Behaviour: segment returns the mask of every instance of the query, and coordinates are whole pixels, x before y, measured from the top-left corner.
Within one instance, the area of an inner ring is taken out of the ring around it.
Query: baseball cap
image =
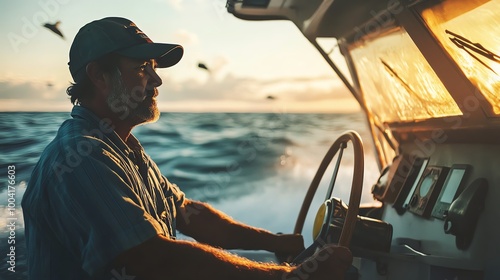
[[[118,17],[108,17],[98,20],[92,21],[81,28],[75,37],[71,46],[69,54],[70,61],[68,63],[71,74],[75,82],[81,81],[86,72],[85,69],[87,64],[108,54],[115,53],[131,58],[140,59],[155,59],[157,63],[157,67],[162,68],[170,67],[179,62],[183,55],[183,50],[182,46],[175,44],[155,43],[145,34],[131,21],[127,19]]]

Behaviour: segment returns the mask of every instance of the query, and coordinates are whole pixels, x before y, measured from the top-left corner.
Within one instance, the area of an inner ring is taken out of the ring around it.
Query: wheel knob
[[[446,219],[444,223],[444,232],[447,234],[451,234],[453,230],[453,224],[450,220]]]

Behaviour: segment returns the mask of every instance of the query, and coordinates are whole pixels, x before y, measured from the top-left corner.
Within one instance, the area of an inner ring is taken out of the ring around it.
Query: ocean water
[[[334,140],[346,130],[356,130],[361,136],[365,145],[365,170],[362,203],[367,204],[374,203],[369,190],[379,176],[369,132],[364,117],[361,113],[351,114],[301,114],[279,113],[163,113],[158,122],[137,127],[133,132],[167,178],[181,187],[189,198],[205,201],[240,221],[275,232],[291,232],[308,186],[322,158]],[[24,226],[20,202],[32,170],[45,146],[52,140],[60,124],[69,117],[69,113],[0,113],[0,279],[26,279],[26,251],[24,245]],[[352,150],[348,148],[344,156],[333,195],[347,201],[352,177]],[[317,208],[324,198],[332,167],[327,172],[315,198],[303,232],[307,246],[311,241],[312,221]],[[8,271],[9,237],[13,221],[15,221],[15,235],[16,273]],[[8,166],[15,166],[15,189],[8,190]],[[9,208],[9,202],[15,202],[15,209]]]

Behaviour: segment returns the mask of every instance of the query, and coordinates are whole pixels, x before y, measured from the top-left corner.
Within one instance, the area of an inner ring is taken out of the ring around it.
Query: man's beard
[[[160,114],[158,110],[156,102],[153,98],[156,89],[147,89],[143,94],[142,89],[138,88],[130,90],[127,89],[124,84],[120,73],[118,69],[111,74],[112,89],[107,98],[107,104],[112,111],[118,115],[118,119],[128,122],[132,125],[136,125],[144,123],[154,122],[158,120]]]

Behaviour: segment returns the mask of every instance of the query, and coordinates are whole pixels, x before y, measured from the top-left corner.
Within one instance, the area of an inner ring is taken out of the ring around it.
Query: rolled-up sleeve
[[[165,183],[165,187],[164,191],[166,195],[167,196],[168,196],[172,195],[173,197],[174,202],[177,209],[182,206],[185,200],[185,196],[184,192],[180,190],[180,189],[176,184],[169,182],[167,178],[163,176],[162,175],[162,179],[163,179]]]

